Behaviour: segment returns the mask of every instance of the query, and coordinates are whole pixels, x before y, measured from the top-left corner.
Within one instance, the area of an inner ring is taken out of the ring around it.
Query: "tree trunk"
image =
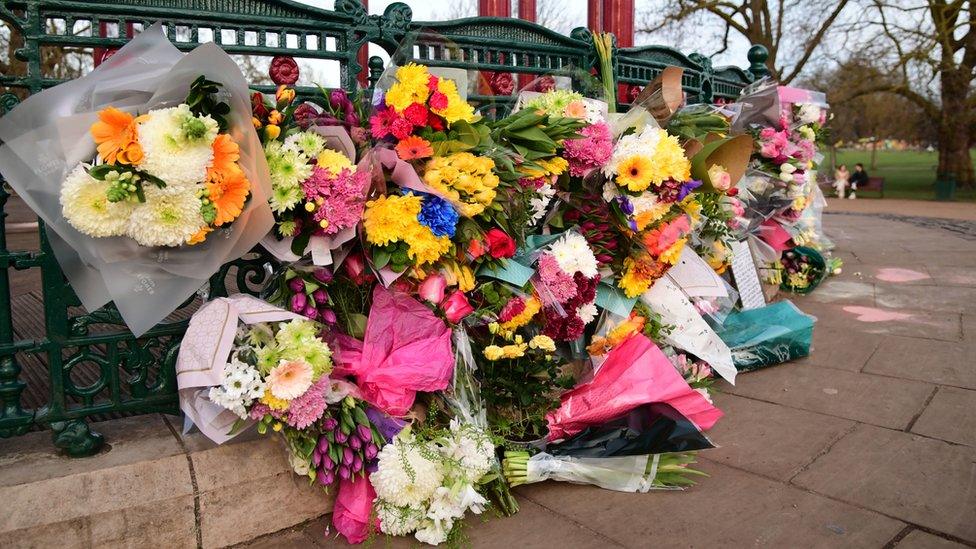
[[[939,156],[938,174],[949,174],[954,175],[958,186],[969,188],[976,186],[976,181],[969,149],[970,139],[970,114],[966,107],[969,89],[967,76],[958,70],[944,70],[941,76],[942,83],[941,90],[941,115],[938,128]]]

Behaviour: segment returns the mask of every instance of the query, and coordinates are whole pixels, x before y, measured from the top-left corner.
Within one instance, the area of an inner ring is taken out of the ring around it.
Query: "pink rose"
[[[767,127],[762,129],[760,133],[760,137],[763,139],[769,139],[777,132],[772,128]]]
[[[441,305],[448,320],[452,323],[456,323],[460,321],[469,314],[473,312],[474,308],[469,302],[464,293],[459,290],[456,290],[444,300]]]
[[[428,276],[419,287],[418,293],[421,298],[431,303],[436,304],[441,302],[445,297],[446,279],[439,273]]]

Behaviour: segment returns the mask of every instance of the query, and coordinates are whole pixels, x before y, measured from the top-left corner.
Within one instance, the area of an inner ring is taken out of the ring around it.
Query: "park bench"
[[[498,115],[514,102],[513,74],[567,76],[584,91],[578,78],[598,66],[590,30],[579,28],[565,36],[533,23],[507,18],[472,18],[443,22],[414,22],[408,5],[393,2],[381,15],[369,15],[359,0],[337,0],[331,12],[284,0],[0,0],[0,15],[17,45],[15,69],[0,75],[0,116],[14,108],[23,98],[64,81],[42,62],[52,48],[88,52],[95,60],[125,44],[132,35],[160,21],[169,39],[184,52],[212,40],[231,54],[263,60],[279,55],[333,62],[338,72],[340,86],[351,91],[362,81],[374,86],[384,68],[381,57],[366,60],[361,51],[374,43],[401,62],[412,60],[435,66],[480,70],[484,76],[508,75],[504,78],[484,78],[491,86],[468,98]],[[87,420],[130,414],[179,411],[174,365],[189,317],[202,301],[194,296],[166,320],[139,338],[132,337],[112,304],[94,312],[84,310],[53,256],[43,222],[35,234],[8,234],[5,217],[25,213],[23,202],[0,189],[0,299],[0,437],[18,436],[30,430],[52,428],[55,445],[70,455],[87,455],[99,450],[103,439],[89,427]],[[683,88],[692,103],[735,98],[744,86],[765,74],[766,49],[756,46],[749,51],[750,68],[712,67],[708,57],[684,54],[662,45],[614,49],[614,80],[629,94],[672,64],[684,68]],[[237,291],[258,293],[276,264],[262,249],[224,266],[211,279],[205,294],[214,297]],[[311,82],[299,81],[298,92],[309,99],[317,93]],[[267,83],[253,87],[267,93],[274,88]]]
[[[864,191],[879,192],[879,198],[884,198],[884,183],[885,181],[883,177],[878,177],[870,176],[867,183],[859,186],[857,190],[858,194]]]

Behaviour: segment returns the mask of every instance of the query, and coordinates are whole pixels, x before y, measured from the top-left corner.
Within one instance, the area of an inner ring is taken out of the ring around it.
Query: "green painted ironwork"
[[[0,116],[14,108],[22,98],[62,81],[42,72],[42,56],[48,48],[82,48],[97,52],[122,47],[131,34],[161,21],[170,39],[180,50],[190,50],[201,42],[214,41],[231,54],[265,58],[280,55],[337,62],[340,86],[354,90],[358,73],[367,69],[371,86],[383,71],[383,61],[375,56],[363,68],[356,57],[361,47],[374,42],[397,59],[481,71],[481,75],[539,74],[569,77],[578,89],[583,87],[596,58],[589,30],[578,28],[567,37],[535,24],[513,19],[472,18],[446,22],[413,22],[411,8],[401,3],[391,4],[382,15],[369,15],[358,0],[337,0],[331,12],[283,0],[0,0],[0,16],[20,45],[14,55],[25,69],[18,74],[0,74]],[[103,446],[103,437],[92,430],[85,419],[97,414],[177,412],[177,400],[174,364],[187,319],[202,296],[189,299],[176,313],[141,337],[133,337],[112,304],[92,313],[84,311],[53,256],[43,222],[39,222],[38,250],[9,250],[7,243],[6,209],[12,195],[0,188],[0,437],[18,436],[36,427],[51,427],[54,445],[70,456],[91,455]],[[732,99],[744,85],[765,74],[765,49],[749,50],[750,71],[729,67],[713,69],[708,59],[659,46],[616,50],[616,78],[622,85],[641,86],[670,64],[686,68],[684,87],[691,100]],[[238,290],[257,294],[274,264],[268,255],[258,251],[222,267],[203,293],[209,296],[227,296],[229,279]],[[39,270],[43,295],[42,326],[35,332],[18,331],[11,300],[11,272]],[[46,403],[31,407],[24,406],[25,381],[21,364],[47,368]],[[507,79],[487,78],[470,99],[506,111],[514,98],[512,90],[497,84]],[[299,82],[299,93],[312,94],[311,82]],[[83,383],[75,373],[83,368],[90,373]],[[269,82],[254,88],[271,91]]]

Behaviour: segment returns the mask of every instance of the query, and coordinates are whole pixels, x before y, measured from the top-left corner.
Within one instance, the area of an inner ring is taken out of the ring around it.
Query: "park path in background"
[[[892,215],[919,216],[961,220],[976,221],[976,202],[947,202],[894,199],[859,198],[854,200],[832,198],[828,197],[828,207],[824,213],[894,214]]]
[[[698,466],[711,476],[687,491],[628,494],[563,483],[543,483],[517,489],[522,512],[511,519],[468,517],[468,547],[902,547],[955,548],[976,545],[976,245],[976,240],[940,229],[869,215],[828,215],[823,221],[844,262],[843,273],[824,282],[813,294],[792,299],[804,311],[818,317],[810,358],[742,375],[735,387],[719,382],[715,403],[727,413],[709,435],[721,447],[702,453]],[[326,532],[327,518],[252,542],[249,547],[345,546]],[[953,205],[916,202],[898,215],[952,215]],[[414,538],[378,539],[379,547],[416,547]],[[904,201],[863,201],[888,206]]]

